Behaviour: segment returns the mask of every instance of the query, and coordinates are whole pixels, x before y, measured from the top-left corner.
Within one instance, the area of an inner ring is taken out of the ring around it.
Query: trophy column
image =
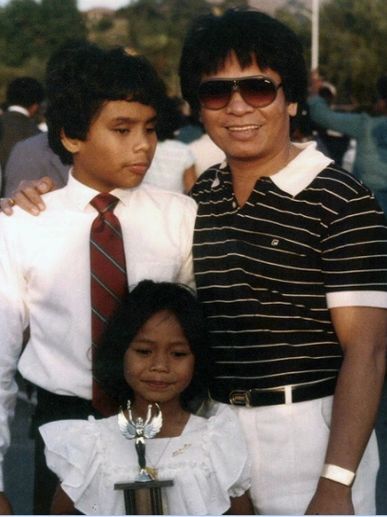
[[[163,481],[155,480],[150,481],[136,481],[132,483],[119,483],[114,485],[115,490],[124,490],[125,511],[127,515],[164,515],[163,503],[161,489],[164,487],[168,487],[173,485],[173,480],[167,480]]]
[[[156,415],[152,416],[152,405],[149,405],[145,421],[141,418],[133,419],[130,402],[129,400],[127,405],[128,415],[127,419],[122,410],[118,416],[118,424],[121,432],[125,438],[134,440],[135,449],[137,454],[139,469],[139,473],[134,482],[128,483],[116,483],[113,488],[124,492],[125,510],[127,515],[164,515],[162,488],[173,486],[173,480],[158,480],[150,473],[151,469],[147,470],[145,456],[145,439],[151,439],[159,432],[162,426],[162,414],[159,406],[156,404],[157,411]]]

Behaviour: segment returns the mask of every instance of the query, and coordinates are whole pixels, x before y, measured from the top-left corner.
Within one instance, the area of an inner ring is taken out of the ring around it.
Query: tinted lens
[[[199,90],[198,94],[200,103],[206,108],[211,109],[220,109],[226,106],[229,101],[233,87],[233,81],[217,80],[205,82],[199,86]]]
[[[278,88],[282,85],[276,86],[270,79],[261,77],[251,77],[249,78],[234,80],[212,80],[205,82],[200,85],[198,94],[201,105],[208,109],[218,110],[225,107],[230,100],[233,91],[239,91],[245,102],[254,107],[265,107],[272,103],[276,97]]]
[[[264,107],[269,105],[275,100],[277,92],[277,87],[269,79],[261,78],[239,80],[239,90],[243,98],[246,102],[254,107]]]

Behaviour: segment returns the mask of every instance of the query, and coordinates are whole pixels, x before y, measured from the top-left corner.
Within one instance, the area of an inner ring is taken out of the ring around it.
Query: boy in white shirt
[[[99,414],[92,404],[92,378],[91,371],[92,325],[90,291],[90,231],[94,220],[100,216],[91,203],[100,193],[113,195],[116,199],[114,213],[121,226],[128,288],[144,278],[193,284],[191,253],[193,227],[196,210],[195,203],[186,196],[169,193],[141,183],[152,160],[156,144],[155,128],[157,112],[164,101],[164,86],[149,63],[141,57],[128,56],[123,50],[104,51],[93,45],[86,44],[61,51],[51,63],[47,80],[49,103],[48,116],[50,145],[65,163],[72,163],[73,167],[67,186],[45,196],[46,211],[37,219],[16,208],[14,218],[0,217],[0,302],[2,309],[0,315],[0,452],[3,457],[9,444],[9,420],[13,414],[17,390],[14,373],[18,367],[23,376],[37,386],[38,401],[34,429],[43,423],[60,418],[86,418],[90,413]],[[44,469],[43,446],[37,442],[37,457],[35,479],[35,513],[48,514],[51,495],[56,483]],[[0,513],[9,513],[11,509],[5,494],[0,494]],[[29,326],[30,338],[22,353],[22,335]]]

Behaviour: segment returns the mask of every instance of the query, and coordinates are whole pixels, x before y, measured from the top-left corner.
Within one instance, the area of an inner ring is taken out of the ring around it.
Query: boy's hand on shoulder
[[[8,515],[13,514],[12,506],[11,505],[9,501],[4,492],[0,492],[0,515]]]
[[[22,181],[10,198],[2,198],[0,206],[1,210],[7,215],[12,215],[13,211],[12,206],[17,205],[33,215],[39,215],[39,213],[45,209],[45,205],[41,195],[56,189],[56,187],[53,181],[50,177],[43,177],[38,180],[34,180]]]
[[[320,478],[316,491],[304,514],[307,515],[354,515],[354,510],[352,498],[351,488],[330,480]]]

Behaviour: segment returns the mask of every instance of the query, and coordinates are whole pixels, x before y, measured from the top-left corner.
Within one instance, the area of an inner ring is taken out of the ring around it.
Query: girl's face
[[[169,403],[179,403],[180,395],[190,384],[193,374],[195,359],[181,326],[174,314],[165,309],[154,314],[141,328],[130,344],[124,356],[124,377],[134,392],[136,405],[158,402],[162,404]]]

